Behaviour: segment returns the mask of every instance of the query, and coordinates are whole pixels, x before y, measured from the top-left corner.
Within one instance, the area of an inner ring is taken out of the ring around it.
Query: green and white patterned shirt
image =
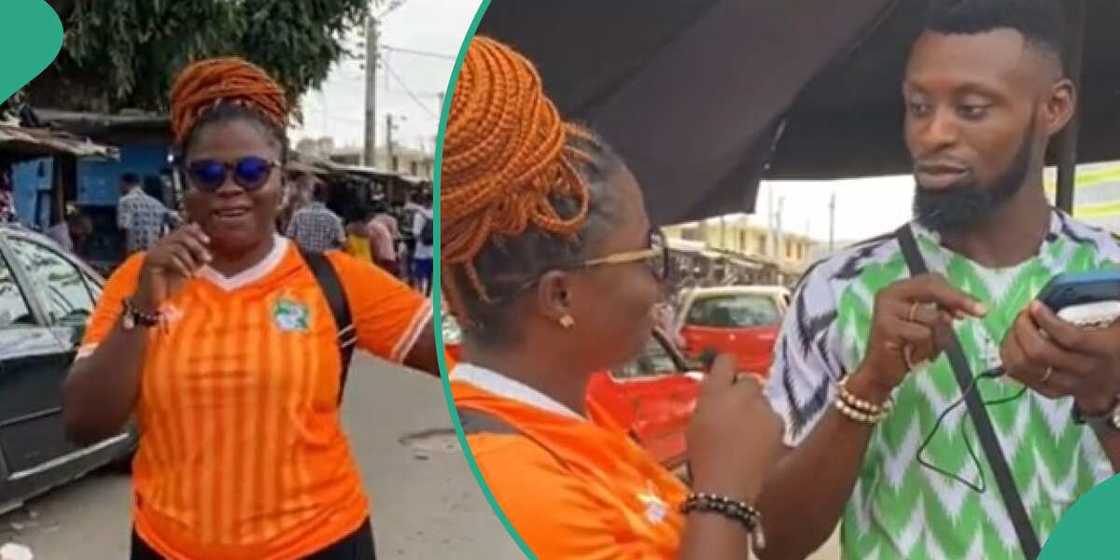
[[[842,555],[844,559],[995,560],[1024,558],[1014,531],[964,405],[949,415],[923,456],[929,463],[969,480],[980,479],[962,438],[968,438],[983,467],[987,490],[982,494],[917,462],[917,453],[940,414],[962,394],[945,356],[910,374],[895,392],[896,408],[875,430],[842,521]],[[861,243],[815,265],[806,275],[783,327],[767,392],[772,405],[785,422],[785,443],[792,448],[800,444],[828,409],[836,392],[836,382],[859,366],[867,346],[875,293],[910,275],[894,235]],[[974,375],[999,365],[999,346],[1014,320],[1048,281],[1057,274],[1114,268],[1120,261],[1120,246],[1109,234],[1073,221],[1069,216],[1055,210],[1050,231],[1037,256],[1012,268],[988,269],[941,246],[937,235],[911,223],[928,268],[945,276],[952,285],[983,302],[990,311],[986,318],[961,321],[955,327]],[[1072,399],[1051,400],[1030,391],[1015,401],[987,407],[1034,526],[1044,542],[1062,514],[1082,494],[1112,474],[1112,468],[1092,429],[1072,423]],[[1011,379],[981,380],[978,389],[985,402],[1016,396],[1022,386]]]

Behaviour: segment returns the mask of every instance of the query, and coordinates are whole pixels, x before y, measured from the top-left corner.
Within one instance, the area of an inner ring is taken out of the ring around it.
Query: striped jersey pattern
[[[135,411],[141,435],[134,467],[134,513],[137,532],[151,546],[168,558],[299,558],[330,545],[358,528],[370,512],[359,471],[341,427],[338,403],[340,358],[337,345],[337,330],[326,299],[306,263],[291,242],[278,238],[272,256],[232,280],[207,269],[164,305],[168,327],[151,331],[141,376],[141,393]],[[334,251],[327,254],[347,292],[360,349],[400,363],[432,319],[429,301],[371,264]],[[109,280],[90,325],[80,356],[92,353],[117,322],[124,300],[136,290],[143,255],[129,259]]]

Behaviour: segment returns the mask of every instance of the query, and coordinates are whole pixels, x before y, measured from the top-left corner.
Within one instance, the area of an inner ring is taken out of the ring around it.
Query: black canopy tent
[[[643,184],[653,220],[663,224],[732,212],[753,211],[759,179],[823,179],[906,173],[910,163],[902,142],[900,83],[908,47],[921,29],[928,0],[780,0],[745,2],[741,0],[569,0],[565,2],[492,1],[478,31],[512,44],[537,64],[548,92],[565,115],[592,125],[623,154]],[[1111,0],[1063,0],[1071,15],[1070,69],[1078,71],[1084,51],[1083,126],[1071,125],[1068,138],[1056,145],[1054,163],[1061,159],[1059,202],[1068,209],[1072,201],[1072,173],[1074,161],[1099,161],[1120,157],[1120,71],[1120,35],[1111,28],[1120,22],[1120,4]]]

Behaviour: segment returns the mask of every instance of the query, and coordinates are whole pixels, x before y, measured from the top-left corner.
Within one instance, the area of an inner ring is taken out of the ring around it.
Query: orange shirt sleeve
[[[143,262],[143,255],[138,253],[129,258],[115,270],[104,287],[98,301],[92,316],[89,321],[78,354],[79,358],[86,357],[93,353],[96,348],[111,332],[123,311],[123,300],[133,295],[138,286],[140,273]]]
[[[402,363],[432,318],[432,308],[429,300],[387,272],[371,263],[361,261],[338,251],[331,251],[326,254],[334,267],[345,290],[358,340],[357,346],[375,355],[396,363]]]
[[[469,444],[487,484],[497,500],[504,514],[537,557],[550,560],[629,560],[662,558],[662,554],[651,543],[628,531],[626,523],[616,504],[597,494],[593,488],[567,470],[557,458],[524,436],[510,435],[479,434],[468,437]]]

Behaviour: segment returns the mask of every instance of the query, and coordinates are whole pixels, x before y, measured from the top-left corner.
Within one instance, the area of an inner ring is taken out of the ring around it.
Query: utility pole
[[[364,165],[371,167],[376,167],[376,91],[377,87],[376,76],[378,61],[379,37],[378,22],[378,16],[372,14],[367,18],[366,39],[366,58],[365,63],[366,93],[364,148]]]
[[[836,210],[836,192],[833,191],[830,198],[829,211],[830,216],[829,221],[829,243],[828,248],[830,255],[835,249],[835,232]]]
[[[768,241],[766,250],[763,256],[771,257],[776,256],[778,251],[777,244],[777,233],[775,207],[774,190],[770,184],[765,185],[767,189],[768,211],[767,217],[768,233]]]
[[[727,250],[726,230],[727,232],[726,220],[726,216],[721,214],[720,219],[720,237],[719,250]]]
[[[780,261],[782,258],[782,235],[783,237],[782,226],[783,210],[785,197],[783,196],[778,198],[777,205],[777,210],[775,218],[776,228],[776,238],[775,236],[776,245],[774,258]]]
[[[387,167],[391,167],[391,171],[397,171],[396,166],[393,161],[394,151],[394,146],[392,137],[393,131],[393,115],[390,113],[386,113],[386,143],[387,163]]]

